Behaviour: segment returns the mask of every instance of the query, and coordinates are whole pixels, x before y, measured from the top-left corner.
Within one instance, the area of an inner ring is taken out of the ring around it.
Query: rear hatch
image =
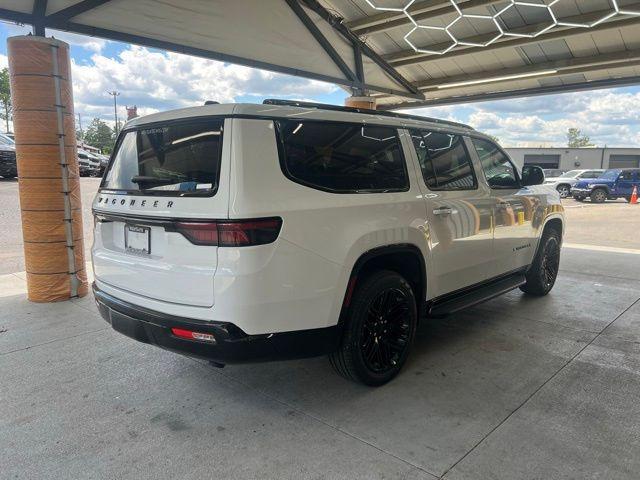
[[[217,264],[217,247],[215,242],[208,242],[206,227],[212,220],[228,218],[228,184],[220,179],[228,178],[230,141],[224,134],[224,119],[212,117],[177,120],[124,129],[119,137],[114,154],[93,205],[95,216],[94,243],[92,254],[96,279],[110,286],[153,299],[179,304],[206,307],[214,305],[214,276]],[[184,231],[194,226],[206,228],[199,238],[195,238]]]

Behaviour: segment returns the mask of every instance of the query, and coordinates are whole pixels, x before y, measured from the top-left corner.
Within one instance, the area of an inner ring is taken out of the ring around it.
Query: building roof
[[[336,83],[346,88],[374,92],[382,108],[414,107],[634,84],[640,84],[640,0],[233,0],[0,0],[0,18],[34,25],[37,32],[52,28],[178,52]]]

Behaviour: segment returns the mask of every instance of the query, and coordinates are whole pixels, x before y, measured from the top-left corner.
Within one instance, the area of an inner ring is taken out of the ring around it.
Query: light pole
[[[84,143],[84,134],[82,126],[81,114],[79,113],[76,115],[78,116],[78,120],[79,126],[80,136],[79,140],[82,142],[80,143]]]
[[[118,133],[118,126],[117,105],[117,98],[120,94],[120,92],[119,92],[115,90],[107,92],[109,95],[113,96],[114,105],[114,109],[115,125],[114,130],[117,137]]]

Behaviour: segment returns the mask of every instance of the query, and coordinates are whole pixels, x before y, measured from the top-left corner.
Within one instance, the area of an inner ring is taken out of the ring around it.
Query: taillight
[[[197,222],[179,222],[175,223],[176,230],[182,234],[191,242],[198,245],[207,245],[225,247],[251,246],[271,243],[277,239],[282,223],[281,218],[264,218],[233,221]]]
[[[189,340],[196,340],[203,341],[211,343],[216,343],[215,337],[212,334],[200,332],[177,328],[171,328],[172,334],[177,337]]]

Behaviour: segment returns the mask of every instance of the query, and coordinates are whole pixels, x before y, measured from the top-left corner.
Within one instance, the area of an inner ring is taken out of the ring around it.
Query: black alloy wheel
[[[550,290],[554,284],[559,270],[560,254],[560,246],[556,238],[551,236],[545,244],[542,256],[541,268],[542,280],[544,286],[546,290]]]
[[[386,373],[394,369],[399,362],[410,340],[409,310],[411,301],[405,291],[395,288],[390,288],[380,292],[370,304],[363,326],[360,345],[361,349],[361,354],[368,369],[376,373]]]
[[[560,257],[560,239],[559,235],[555,230],[550,228],[544,232],[538,251],[530,268],[526,274],[526,283],[519,288],[526,293],[537,296],[543,296],[549,293],[554,285],[559,271]]]
[[[396,376],[406,361],[414,338],[417,322],[417,314],[416,299],[411,285],[398,273],[387,271],[378,271],[370,275],[358,284],[347,313],[342,340],[338,350],[330,355],[331,364],[338,373],[346,378],[373,386],[382,385]]]

